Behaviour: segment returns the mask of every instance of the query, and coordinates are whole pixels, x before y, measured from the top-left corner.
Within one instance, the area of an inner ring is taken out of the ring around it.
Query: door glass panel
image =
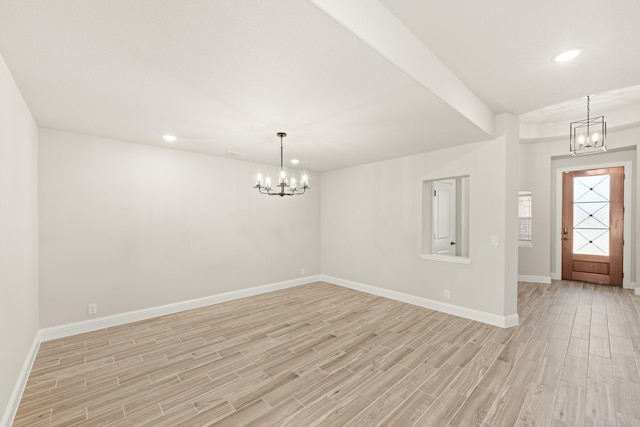
[[[596,176],[574,177],[573,230],[573,253],[577,254],[609,256],[609,248],[610,178],[609,174]]]

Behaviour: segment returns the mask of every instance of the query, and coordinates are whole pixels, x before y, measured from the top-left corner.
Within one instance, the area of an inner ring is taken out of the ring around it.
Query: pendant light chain
[[[587,99],[587,135],[590,135],[590,97],[588,94]]]
[[[281,171],[285,170],[284,169],[283,162],[283,139],[284,135],[282,133],[280,134],[281,144],[280,156],[281,164]]]

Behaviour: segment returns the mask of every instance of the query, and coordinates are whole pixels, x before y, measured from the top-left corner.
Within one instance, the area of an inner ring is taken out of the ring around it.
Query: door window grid
[[[610,180],[609,175],[574,177],[573,242],[573,253],[577,254],[609,256],[609,248]]]

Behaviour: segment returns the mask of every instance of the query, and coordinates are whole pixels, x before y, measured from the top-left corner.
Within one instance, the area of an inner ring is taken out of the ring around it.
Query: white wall
[[[38,216],[37,193],[37,151],[38,129],[2,57],[0,55],[0,343],[0,414],[8,414],[10,397],[38,329]]]
[[[500,316],[516,315],[517,293],[517,239],[515,223],[517,200],[517,180],[507,179],[507,173],[516,173],[518,152],[517,117],[499,116],[496,126],[500,135],[494,140],[328,172],[322,175],[321,225],[323,274],[432,300],[443,301],[444,289],[451,289],[451,304]],[[470,266],[421,259],[421,194],[423,181],[465,175],[470,175]],[[499,236],[500,246],[490,246],[491,235]]]
[[[98,317],[207,296],[300,277],[300,269],[305,267],[305,275],[320,274],[320,182],[312,175],[311,190],[303,196],[282,198],[260,195],[252,188],[256,167],[252,163],[187,152],[45,129],[40,130],[40,227],[41,235],[40,326],[46,327],[87,319],[87,303],[98,303]]]
[[[561,266],[556,264],[555,243],[560,239],[559,228],[556,224],[556,176],[558,168],[628,161],[632,163],[633,173],[627,176],[631,183],[631,195],[633,200],[625,201],[625,206],[631,210],[631,240],[630,244],[631,256],[631,281],[636,282],[636,265],[638,260],[637,239],[636,215],[638,200],[638,179],[637,145],[640,141],[640,128],[607,133],[609,152],[585,156],[572,157],[568,152],[568,141],[564,139],[544,142],[520,144],[520,161],[519,190],[532,190],[533,198],[532,247],[519,247],[518,273],[522,275],[545,276],[556,276],[561,274]]]

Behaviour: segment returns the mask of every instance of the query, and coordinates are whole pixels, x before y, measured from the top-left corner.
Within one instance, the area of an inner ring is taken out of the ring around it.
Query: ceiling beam
[[[449,70],[431,51],[378,0],[309,0],[313,4],[356,36],[463,116],[489,136],[494,135],[494,113]]]

